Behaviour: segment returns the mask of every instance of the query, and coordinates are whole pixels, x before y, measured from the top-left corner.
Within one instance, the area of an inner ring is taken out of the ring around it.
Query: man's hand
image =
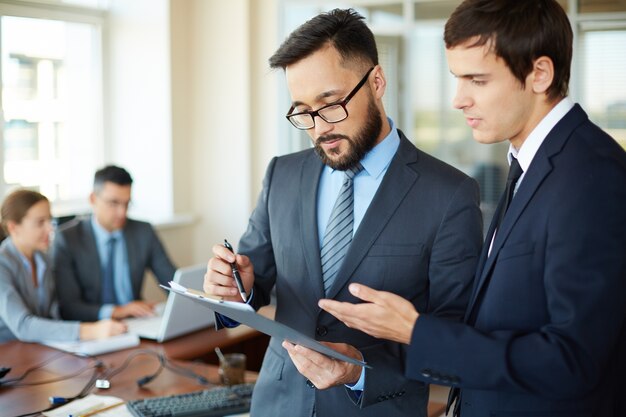
[[[236,255],[222,245],[213,245],[212,251],[215,256],[208,261],[207,267],[207,271],[204,277],[203,291],[213,296],[222,297],[224,300],[231,301],[243,302],[238,290],[234,279],[232,275],[232,271],[230,263],[235,262],[247,294],[249,295],[254,282],[254,273],[253,266],[247,256],[237,254]]]
[[[331,314],[351,328],[360,330],[374,337],[409,344],[414,326],[419,314],[408,300],[392,293],[374,290],[366,286],[352,283],[349,287],[350,293],[366,302],[359,304],[354,304],[325,299],[319,301],[318,306]]]
[[[127,326],[123,323],[115,320],[105,319],[97,322],[89,323],[81,323],[80,326],[79,336],[80,340],[89,340],[106,338],[124,333],[127,331]]]
[[[342,361],[334,359],[307,348],[300,345],[295,345],[287,341],[283,341],[282,346],[287,350],[290,357],[299,372],[315,385],[316,389],[324,389],[339,385],[350,384],[355,384],[359,379],[362,367]],[[359,360],[363,359],[361,354],[355,347],[341,343],[333,343],[321,342],[339,352]]]
[[[150,317],[155,315],[154,308],[156,303],[147,301],[137,300],[138,301],[133,301],[125,305],[115,306],[113,309],[111,318],[116,319],[121,319],[131,317]]]

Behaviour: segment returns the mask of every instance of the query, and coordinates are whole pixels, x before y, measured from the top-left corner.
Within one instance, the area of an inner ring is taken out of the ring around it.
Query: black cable
[[[64,402],[58,404],[54,404],[44,409],[20,415],[15,417],[27,417],[41,414],[69,403],[77,399],[82,398],[90,392],[98,377],[104,364],[98,359],[93,365],[88,368],[84,368],[81,372],[73,374],[72,376],[67,376],[63,378],[58,378],[54,380],[49,380],[41,383],[55,382],[75,376],[79,375],[87,369],[93,368],[94,372],[89,380],[78,394],[72,397],[64,398]],[[36,384],[21,384],[16,386],[34,385],[38,385]]]
[[[201,385],[208,385],[212,384],[203,376],[196,373],[192,370],[173,363],[166,358],[165,367],[169,370],[180,375],[194,379]]]
[[[23,374],[18,377],[13,378],[1,381],[0,380],[0,385],[5,385],[14,383],[22,380],[31,373],[41,368],[57,359],[66,354],[65,352],[58,352],[58,353],[38,364],[33,366],[25,371]]]
[[[211,384],[207,379],[191,370],[172,363],[167,357],[160,353],[149,349],[141,349],[131,353],[119,367],[112,369],[101,377],[104,379],[111,380],[116,375],[125,370],[133,359],[141,355],[146,355],[156,357],[159,362],[159,367],[155,373],[140,378],[137,382],[140,387],[155,379],[162,371],[165,368],[177,374],[194,379],[200,384],[205,385]],[[15,417],[27,417],[34,416],[59,407],[77,399],[82,398],[90,392],[98,379],[104,365],[103,362],[92,356],[84,355],[89,358],[97,361],[93,364],[83,368],[73,374],[44,381],[40,381],[32,383],[16,384],[9,385],[15,387],[41,384],[60,381],[77,376],[89,369],[93,368],[94,372],[89,380],[78,394],[72,397],[65,398],[66,401],[62,404],[55,404],[45,409],[20,415]],[[31,372],[44,366],[65,353],[60,351],[60,355],[56,355],[41,363],[36,366],[29,369],[19,377],[5,381],[3,383],[19,381],[25,378]]]
[[[159,360],[160,366],[154,374],[144,376],[136,382],[141,386],[142,386],[153,380],[161,373],[163,368],[165,368],[177,374],[194,379],[200,384],[207,385],[211,383],[204,377],[196,373],[189,369],[181,367],[170,362],[170,361],[167,357],[160,353],[149,349],[142,349],[132,353],[126,359],[118,368],[112,370],[102,378],[110,381],[114,376],[126,369],[131,361],[136,357],[140,355],[147,355],[156,357]]]

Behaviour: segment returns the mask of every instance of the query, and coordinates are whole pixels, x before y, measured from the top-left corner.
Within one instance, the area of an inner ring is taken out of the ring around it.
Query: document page
[[[119,335],[103,339],[83,341],[62,342],[56,341],[42,341],[41,344],[57,349],[72,353],[92,355],[96,355],[128,348],[138,346],[141,341],[137,335],[129,333]]]

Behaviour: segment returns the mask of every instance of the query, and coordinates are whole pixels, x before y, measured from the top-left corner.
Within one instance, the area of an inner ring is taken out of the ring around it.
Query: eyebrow
[[[320,94],[315,97],[315,101],[319,101],[323,99],[328,97],[340,95],[340,91],[338,90],[330,90]],[[292,107],[296,107],[302,105],[307,105],[307,104],[301,101],[296,101],[292,102]]]
[[[458,75],[451,71],[449,72],[456,78],[461,78],[465,79],[481,77],[487,77],[491,74],[485,73],[476,73],[462,74]]]

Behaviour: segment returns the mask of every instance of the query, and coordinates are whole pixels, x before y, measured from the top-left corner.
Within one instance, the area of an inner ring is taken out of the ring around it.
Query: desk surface
[[[79,357],[37,344],[18,342],[0,343],[0,355],[2,366],[9,366],[13,369],[5,378],[5,380],[19,376],[35,365],[49,361],[44,367],[28,375],[21,383],[31,383],[59,378],[78,373],[72,378],[40,385],[18,386],[0,386],[0,417],[7,417],[47,409],[49,396],[72,397],[78,394],[88,382],[93,374],[93,359]],[[191,392],[209,387],[198,383],[193,379],[185,377],[166,369],[155,379],[141,389],[135,382],[140,378],[154,373],[159,367],[158,359],[154,355],[140,354],[130,361],[127,368],[111,378],[111,388],[107,390],[93,389],[91,393],[116,396],[126,400]],[[217,366],[173,360],[174,364],[181,366],[207,378],[212,384],[217,384],[219,380]],[[133,351],[138,353],[139,349],[129,349],[98,356],[108,369],[118,368]],[[246,378],[251,381],[256,378],[256,374],[248,372]]]
[[[153,349],[165,354],[168,358],[184,360],[193,360],[203,356],[214,351],[216,347],[224,348],[253,338],[262,335],[258,331],[247,326],[242,325],[232,329],[223,329],[218,331],[211,327],[194,332],[163,343],[142,339],[139,347]]]

